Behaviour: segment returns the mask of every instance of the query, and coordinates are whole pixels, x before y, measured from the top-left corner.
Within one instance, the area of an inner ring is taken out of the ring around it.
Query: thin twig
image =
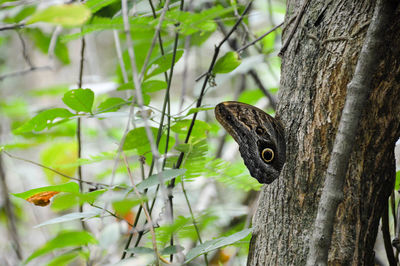
[[[274,110],[276,110],[277,101],[276,100],[275,96],[270,93],[264,86],[256,72],[253,69],[248,72],[253,79],[256,84],[264,94],[265,94],[269,101],[269,103]]]
[[[52,67],[50,66],[40,66],[36,67],[31,67],[27,69],[13,72],[5,74],[0,76],[0,81],[1,81],[7,78],[19,76],[27,74],[34,71],[48,70],[52,70]]]
[[[141,87],[141,80],[144,74],[147,67],[146,63],[143,65],[140,77],[138,74],[135,58],[135,56],[131,34],[128,13],[127,0],[121,0],[122,8],[122,12],[124,27],[124,32],[125,32],[128,51],[132,72],[133,80],[135,87],[135,94],[139,108],[144,113],[143,101],[143,97]],[[159,157],[159,153],[155,144],[153,135],[150,129],[148,122],[148,118],[144,117],[143,121],[147,137],[149,141],[154,161],[157,161]],[[119,144],[116,160],[118,160],[120,154],[122,150],[123,143],[124,143],[130,127],[129,125],[134,113],[134,97],[132,103],[130,107],[127,125],[126,125],[123,136]],[[158,36],[158,32],[161,28],[162,20],[160,17],[159,25],[157,27],[152,43],[156,43],[155,42]],[[154,45],[152,45],[146,58],[145,62],[148,62]],[[163,18],[168,8],[164,7],[162,14]],[[111,184],[114,180],[114,177],[112,176]]]
[[[54,55],[54,53],[57,42],[58,37],[62,30],[62,28],[61,26],[57,26],[53,32],[48,49],[48,55],[50,59],[53,59]]]
[[[397,222],[396,211],[395,194],[395,190],[393,190],[390,197],[390,201],[391,211],[393,222],[393,231],[394,233],[397,227]]]
[[[117,219],[118,220],[123,220],[133,229],[131,230],[138,234],[139,230],[137,230],[133,224],[132,224],[126,219],[117,215],[112,212],[108,210],[103,208],[103,207],[98,206],[92,203],[90,205],[95,208],[100,209],[106,212]]]
[[[237,53],[241,53],[244,50],[253,45],[267,36],[271,33],[278,29],[279,28],[285,23],[283,22],[278,25],[277,25],[270,30],[263,34],[259,37],[253,41],[247,44],[236,50]]]
[[[27,52],[26,45],[24,40],[19,31],[17,31],[17,36],[18,36],[21,43],[22,49],[22,51],[23,57],[25,61],[30,68],[34,68],[34,66],[31,61]]]
[[[253,0],[249,1],[245,9],[240,17],[232,28],[226,36],[220,42],[215,48],[214,54],[211,62],[205,79],[204,80],[202,88],[198,99],[196,105],[197,108],[201,106],[202,100],[203,99],[205,90],[209,80],[212,74],[212,70],[217,59],[219,54],[220,48],[228,39],[237,28],[244,16],[249,10],[253,1],[251,1]],[[188,143],[188,141],[191,135],[197,116],[198,113],[194,113],[191,123],[188,129],[188,132],[185,139],[185,143]],[[181,152],[179,156],[175,167],[179,169],[181,165],[183,160],[184,154],[184,152]],[[171,186],[173,187],[175,183],[175,179],[172,179]]]
[[[273,32],[283,25],[283,23],[281,23],[259,37],[253,41],[245,45],[240,48],[237,48],[236,45],[233,44],[233,42],[227,42],[230,44],[231,48],[236,50],[237,53],[241,53],[244,50],[253,45],[267,36],[271,33]],[[197,82],[202,78],[207,75],[207,72],[205,72],[197,77],[195,81]],[[218,24],[220,27],[223,33],[225,33],[223,29],[223,24]],[[233,48],[234,47],[236,48]]]
[[[117,56],[120,67],[121,70],[124,83],[128,83],[128,77],[123,59],[120,42],[117,30],[113,30],[113,34]]]
[[[79,181],[79,179],[74,177],[69,176],[52,168],[46,166],[42,164],[35,162],[31,160],[16,156],[4,150],[0,151],[5,154],[11,158],[23,161],[40,167],[55,173],[70,180]],[[97,182],[88,181],[82,180],[82,182],[95,187],[109,188],[113,188],[112,187],[106,184]],[[123,189],[127,189],[126,187],[118,186],[113,186],[114,188]]]
[[[248,72],[253,79],[256,84],[265,95],[268,99],[271,106],[275,111],[276,108],[276,100],[274,96],[267,90],[261,81],[257,73],[254,69],[252,69]],[[228,43],[232,50],[239,50],[241,49],[237,49],[237,43],[234,41],[228,41]],[[227,33],[222,23],[218,23],[218,26],[225,36]],[[264,37],[271,33],[273,31],[269,31],[268,34],[264,34],[263,37]],[[220,148],[222,148],[221,145]]]
[[[22,249],[20,244],[20,240],[16,223],[16,218],[14,210],[15,209],[9,197],[9,193],[7,184],[7,180],[3,166],[3,159],[0,153],[0,183],[2,194],[3,202],[3,206],[7,221],[7,225],[9,229],[8,232],[11,237],[12,241],[10,241],[15,251],[16,255],[19,260],[23,260]]]
[[[81,41],[80,62],[79,68],[78,85],[77,83],[78,89],[82,88],[82,84],[83,74],[84,64],[85,48],[86,44],[84,36],[82,36]],[[77,153],[78,159],[80,159],[82,154],[81,130],[82,122],[80,116],[77,119],[76,136],[78,149]],[[83,181],[82,172],[82,167],[80,163],[78,166],[78,176],[79,182],[80,192],[83,193],[83,184],[82,179]],[[82,229],[87,230],[84,220],[81,220]],[[83,204],[79,204],[79,211],[83,213]]]
[[[381,221],[382,222],[381,226],[382,236],[383,234],[384,245],[388,261],[390,265],[391,266],[396,266],[397,264],[394,254],[392,244],[391,246],[390,233],[389,225],[388,208],[388,204],[385,204],[385,207],[382,214]]]
[[[132,184],[132,187],[135,193],[140,201],[140,203],[145,214],[147,220],[150,226],[150,232],[151,232],[153,248],[155,253],[156,258],[156,265],[159,265],[159,260],[160,256],[158,252],[157,246],[156,237],[153,226],[153,223],[149,213],[147,209],[137,188],[136,187],[126,156],[123,152],[123,156],[125,164],[130,180]]]
[[[1,25],[0,27],[0,31],[11,30],[13,30],[21,28],[25,26],[25,23],[18,23],[20,24],[15,24]]]
[[[165,71],[164,76],[167,83],[167,87],[164,99],[163,108],[160,112],[161,114],[161,121],[160,121],[156,139],[156,144],[157,150],[161,139],[161,135],[163,127],[163,123],[165,114],[165,108],[167,101],[169,98],[169,93],[171,85],[170,80],[172,79],[172,75],[175,63],[175,57],[177,48],[178,40],[176,37],[175,40],[173,54],[173,59],[171,64],[170,73],[170,78]],[[159,41],[161,55],[165,54],[161,37],[160,30],[161,28],[158,29],[158,35],[156,30],[156,34]],[[125,249],[122,255],[122,260],[126,255],[127,254],[125,250],[128,248],[133,237],[132,233],[129,237],[127,242],[125,246]],[[148,176],[152,175],[154,169],[155,161],[154,158],[151,163],[149,171]],[[149,0],[150,5],[153,13],[153,18],[157,18],[156,17],[157,12],[155,10],[151,0]],[[141,212],[143,208],[140,207],[137,214],[135,218],[135,223],[137,223],[140,217]],[[136,242],[135,247],[136,247],[140,240],[142,236],[140,233]],[[166,144],[168,147],[169,139],[169,135],[167,138]],[[170,121],[170,116],[168,112],[168,121]],[[159,189],[157,185],[156,196]],[[154,207],[155,198],[152,205]],[[153,208],[151,208],[149,213],[151,213]],[[144,192],[147,193],[147,188]],[[130,255],[133,256],[133,253]],[[153,41],[155,40],[153,37]]]
[[[300,21],[305,11],[305,9],[309,1],[310,0],[304,0],[303,4],[300,9],[299,12],[296,17],[295,23],[290,33],[278,54],[278,56],[282,57],[287,49],[290,43],[290,42],[294,35],[298,27]]]
[[[205,93],[205,90],[212,72],[212,70],[216,61],[217,60],[220,48],[228,39],[237,28],[241,22],[244,16],[249,10],[253,1],[249,1],[245,9],[240,17],[227,35],[223,39],[215,48],[214,55],[209,67],[208,74],[205,79],[196,105],[197,108],[201,106],[201,103]],[[185,139],[185,143],[188,143],[189,139],[195,123],[198,113],[194,113],[191,123],[188,129],[188,132]],[[178,158],[175,168],[180,168],[184,158],[184,152],[181,152]],[[175,179],[174,177],[168,187],[171,189],[175,186]],[[172,206],[172,197],[169,196],[170,206]],[[208,264],[207,256],[205,258],[206,263]],[[198,235],[199,239],[201,239],[199,233]]]
[[[197,225],[196,219],[195,219],[193,211],[191,207],[191,205],[187,196],[186,190],[184,186],[184,182],[181,182],[181,185],[182,191],[184,195],[185,199],[187,203],[191,218],[196,232],[200,243],[201,244],[203,243],[202,238],[201,238],[199,229]],[[206,263],[208,266],[208,261],[206,260],[207,263]]]

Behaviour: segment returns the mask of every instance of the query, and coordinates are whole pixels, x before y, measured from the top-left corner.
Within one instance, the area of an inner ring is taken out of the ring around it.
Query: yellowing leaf
[[[89,8],[84,5],[78,4],[66,4],[62,5],[57,5],[51,6],[45,9],[35,12],[32,16],[27,22],[27,24],[32,24],[38,22],[45,22],[53,24],[60,25],[66,27],[72,27],[79,26],[85,23],[91,16],[91,12]]]
[[[46,206],[50,203],[50,199],[55,195],[59,193],[58,191],[47,191],[45,192],[41,192],[34,195],[26,199],[27,201],[32,203],[37,206],[42,206],[42,207]]]
[[[56,143],[41,152],[41,162],[45,165],[58,171],[69,176],[74,176],[76,171],[77,166],[72,164],[77,161],[77,146],[75,142],[63,142],[59,143]],[[44,170],[48,180],[51,184],[55,184],[61,182],[65,182],[69,179],[64,178],[53,172],[48,170]],[[70,166],[62,166],[64,165],[72,165]]]

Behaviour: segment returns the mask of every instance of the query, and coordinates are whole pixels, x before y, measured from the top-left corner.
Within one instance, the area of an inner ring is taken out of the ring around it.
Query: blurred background
[[[231,36],[221,47],[218,59],[235,50],[237,66],[215,73],[204,83],[217,46],[234,26],[248,5],[248,1],[184,1],[183,11],[179,11],[182,1],[125,1],[130,19],[132,40],[139,72],[153,41],[164,4],[169,6],[143,78],[144,104],[142,109],[133,89],[131,63],[122,15],[121,1],[92,0],[74,4],[84,6],[90,14],[79,24],[56,20],[64,15],[56,13],[53,18],[44,18],[40,11],[52,12],[48,8],[72,3],[65,1],[14,1],[0,0],[0,145],[5,152],[1,154],[0,245],[0,257],[3,265],[16,265],[65,230],[83,230],[89,232],[98,243],[65,250],[52,250],[32,261],[40,264],[69,265],[81,265],[87,260],[92,265],[114,264],[133,254],[136,260],[147,254],[137,247],[152,248],[151,237],[139,204],[128,200],[134,194],[114,186],[132,186],[120,149],[126,154],[136,183],[142,182],[142,178],[176,166],[180,152],[186,152],[181,167],[186,170],[173,189],[162,186],[149,188],[146,195],[148,207],[154,202],[151,215],[156,224],[157,243],[160,249],[167,247],[173,232],[176,244],[185,250],[175,252],[177,264],[197,244],[214,238],[226,236],[250,227],[261,185],[250,176],[238,152],[238,146],[214,118],[213,107],[221,101],[236,100],[255,105],[274,116],[279,83],[280,63],[279,52],[285,12],[285,1],[271,0],[255,0]],[[79,195],[58,194],[45,206],[38,206],[10,194],[46,186],[63,184],[72,181],[46,169],[43,165],[69,176],[80,177],[90,183],[83,184]],[[206,260],[212,265],[245,265],[249,239],[248,235],[232,246],[211,251],[207,258],[201,256],[189,263],[203,266]],[[67,92],[78,88],[89,89],[95,96],[89,111],[77,111],[65,102]],[[160,146],[161,157],[153,163],[153,153],[142,129],[147,122],[156,137],[165,103],[167,115],[164,116]],[[88,212],[102,209],[83,223],[79,218],[36,227],[41,224],[70,213]],[[42,112],[64,107],[75,115],[70,117],[41,117],[42,121],[32,119]],[[194,112],[198,112],[195,126],[189,141],[184,143]],[[167,217],[167,199],[168,195],[173,196],[173,216]],[[86,194],[102,190],[94,201],[83,199]],[[170,65],[173,60],[162,54],[177,55],[172,75]],[[68,13],[74,23],[80,19],[79,13]],[[168,65],[159,73],[151,76],[161,65]],[[168,134],[169,144],[167,153],[164,148]],[[272,30],[266,37],[256,41],[260,36]],[[132,98],[134,103],[133,115],[130,115]],[[61,256],[70,254],[67,260],[60,260]],[[201,108],[193,109],[199,102],[201,98]],[[199,96],[204,85],[204,98]],[[137,225],[137,231],[132,230],[131,224]],[[132,250],[125,254],[126,247]]]

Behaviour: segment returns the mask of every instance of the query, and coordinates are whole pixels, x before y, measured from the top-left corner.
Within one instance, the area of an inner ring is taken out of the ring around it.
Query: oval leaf
[[[173,52],[170,52],[153,60],[149,65],[147,69],[147,71],[145,79],[162,73],[166,71],[171,68],[173,56]],[[177,50],[175,56],[175,63],[181,58],[183,54],[183,50]]]
[[[27,22],[27,24],[30,24],[38,22],[44,22],[59,25],[66,27],[72,27],[79,26],[85,23],[91,16],[91,12],[89,8],[83,5],[79,4],[65,4],[63,5],[57,5],[51,6],[45,9],[37,11],[32,16]]]
[[[231,52],[228,52],[222,57],[218,59],[213,69],[213,73],[215,74],[220,73],[228,73],[232,71],[236,68],[241,64],[241,60],[237,52],[229,51]]]
[[[143,93],[150,93],[159,91],[167,88],[167,84],[165,81],[157,80],[150,80],[143,82],[143,83],[141,87]],[[118,91],[123,90],[135,89],[133,82],[129,82],[123,84],[117,88]]]
[[[138,184],[137,187],[138,189],[143,191],[145,189],[149,188],[158,184],[160,184],[160,182],[165,182],[185,173],[187,169],[168,169],[154,175],[152,175],[143,181]]]
[[[55,192],[53,191],[61,192],[65,192],[78,193],[79,191],[79,186],[77,183],[73,182],[69,182],[64,184],[51,186],[47,186],[39,188],[33,189],[20,193],[13,193],[14,196],[27,200],[28,198],[41,192],[51,192],[49,191]]]
[[[128,104],[124,99],[117,97],[112,97],[107,99],[98,105],[98,112],[102,112],[100,113],[107,112],[114,112],[120,109],[123,105]]]
[[[62,99],[65,104],[72,109],[78,112],[83,111],[81,112],[91,113],[93,103],[94,99],[94,94],[92,90],[79,88],[80,89],[77,89],[71,90],[65,93],[63,98]]]
[[[142,155],[151,151],[150,145],[148,139],[145,128],[143,127],[139,127],[129,131],[126,137],[125,141],[123,145],[123,150],[136,149],[139,154]],[[165,147],[167,139],[166,134],[162,134],[159,146],[159,152],[164,155],[165,152]],[[175,138],[169,135],[169,149],[175,144]],[[158,129],[151,126],[151,130],[153,134],[154,138],[156,138]]]
[[[244,238],[249,235],[252,231],[252,229],[246,229],[226,237],[223,237],[211,240],[199,245],[192,249],[187,253],[185,262],[183,263],[187,263],[189,262],[198,256],[209,252],[222,247],[225,246],[230,245]]]
[[[55,108],[47,110],[41,112],[21,126],[14,131],[15,134],[19,134],[34,131],[41,131],[46,128],[50,128],[58,124],[68,121],[68,117],[69,118],[75,115],[66,109],[62,108]]]
[[[94,243],[97,243],[97,240],[89,233],[85,231],[65,231],[60,233],[54,238],[48,241],[41,247],[32,253],[27,259],[24,263],[27,263],[33,259],[46,254],[54,250],[63,248],[68,247],[72,247],[76,246],[78,247]]]
[[[79,219],[87,218],[91,218],[99,215],[102,211],[102,210],[97,209],[95,210],[88,211],[84,212],[77,212],[71,213],[58,217],[51,219],[45,222],[35,226],[34,228],[37,228],[46,225],[59,223],[71,221]]]

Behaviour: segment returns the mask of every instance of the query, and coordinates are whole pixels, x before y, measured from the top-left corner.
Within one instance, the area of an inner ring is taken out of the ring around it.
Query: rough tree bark
[[[248,260],[248,265],[306,265],[309,244],[325,174],[346,95],[346,88],[353,75],[355,67],[375,5],[375,1],[357,1],[339,0],[337,1],[310,1],[301,20],[298,28],[282,60],[281,88],[279,98],[278,113],[285,126],[287,146],[286,163],[279,179],[269,185],[264,186],[254,220],[254,229]],[[394,153],[394,145],[400,135],[400,19],[395,19],[390,27],[385,38],[384,55],[378,63],[378,69],[373,79],[373,88],[359,125],[359,129],[351,155],[344,188],[344,199],[337,210],[329,259],[329,265],[372,265],[374,261],[374,244],[382,211],[393,188],[395,174]],[[288,0],[286,21],[296,14],[304,1]],[[284,41],[291,29],[290,25],[283,33]],[[400,10],[396,10],[396,17],[400,16]]]

